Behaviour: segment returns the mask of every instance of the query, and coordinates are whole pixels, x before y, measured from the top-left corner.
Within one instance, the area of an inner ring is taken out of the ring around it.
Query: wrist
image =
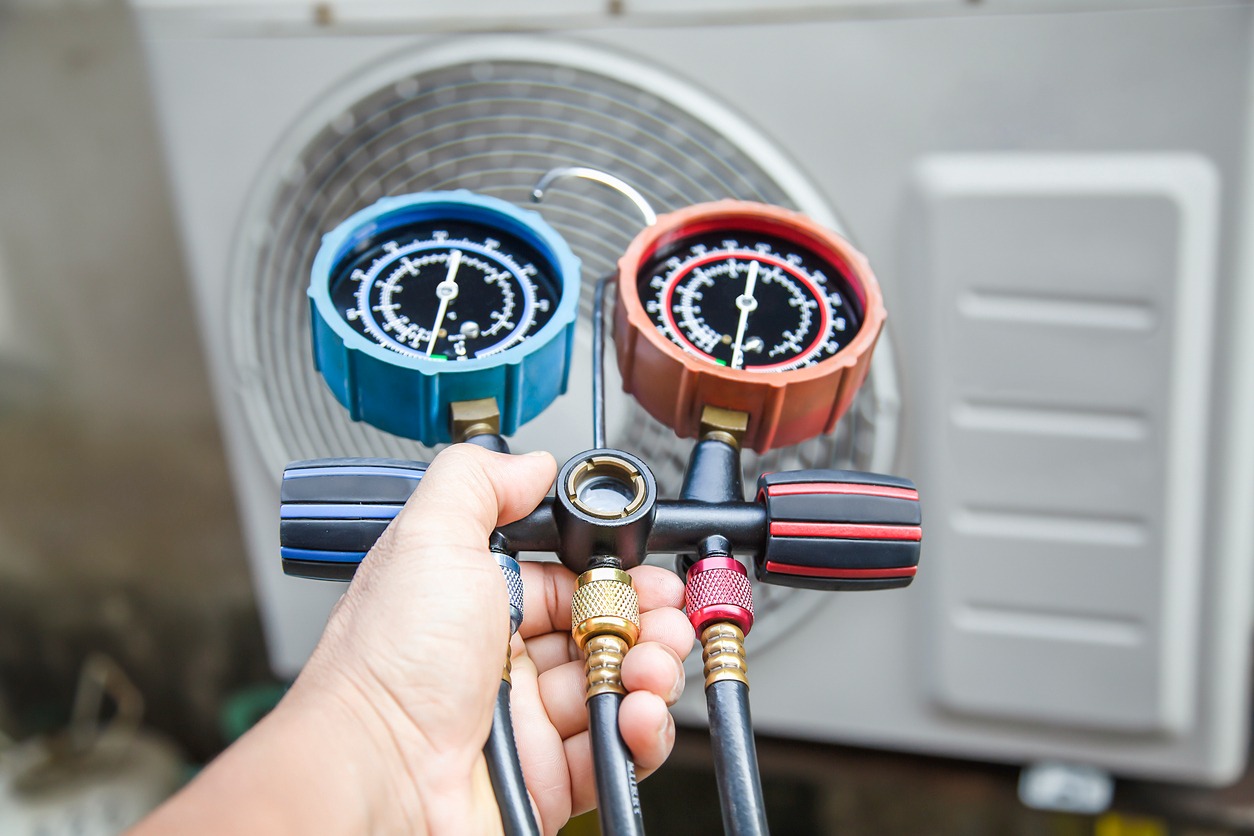
[[[355,715],[353,708],[325,694],[311,695],[296,686],[274,710],[215,760],[191,783],[136,828],[136,834],[177,832],[191,834],[208,833],[272,834],[400,832],[428,833],[418,796],[405,781],[396,780],[397,773],[378,745],[369,719]]]
[[[388,721],[364,693],[345,692],[349,685],[307,687],[299,681],[266,721],[272,721],[270,728],[260,729],[268,738],[264,745],[282,752],[283,764],[304,774],[306,790],[319,811],[335,806],[338,810],[333,824],[322,818],[318,832],[397,832],[428,833],[419,785],[422,779],[411,768]]]

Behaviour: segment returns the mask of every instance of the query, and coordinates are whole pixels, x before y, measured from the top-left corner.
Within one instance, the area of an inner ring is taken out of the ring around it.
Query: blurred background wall
[[[260,631],[166,185],[141,52],[129,11],[120,2],[0,5],[0,728],[17,738],[64,721],[79,667],[89,650],[107,651],[124,667],[146,697],[148,722],[171,732],[202,758],[220,746],[216,718],[225,691],[268,676]]]
[[[121,2],[0,2],[0,731],[19,739],[64,724],[80,666],[91,651],[103,651],[118,661],[147,699],[146,721],[176,738],[194,760],[210,757],[223,743],[217,722],[226,696],[242,686],[270,679],[242,539],[164,174],[143,57],[130,12]],[[812,833],[815,819],[840,819],[850,832],[1076,833],[1092,832],[1091,822],[1031,817],[1014,802],[1014,770],[807,745],[766,745],[763,766],[785,782],[774,799],[808,825],[777,822],[777,832]],[[704,737],[692,732],[667,779],[646,784],[646,793],[671,787],[680,810],[693,795],[712,799]],[[1248,811],[1253,791],[1247,786],[1240,800]]]

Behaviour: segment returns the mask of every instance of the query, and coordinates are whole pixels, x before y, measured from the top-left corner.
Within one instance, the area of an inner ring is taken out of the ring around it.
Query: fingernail
[[[682,694],[685,686],[686,676],[683,668],[680,667],[673,685],[667,699],[667,704],[672,704],[678,700]]]
[[[545,451],[532,451],[525,454],[523,454],[527,457],[536,458],[541,458],[548,457],[550,454]]]
[[[673,717],[668,712],[662,725],[658,733],[658,738],[660,745],[664,751],[668,749],[674,737],[675,727],[675,722]]]

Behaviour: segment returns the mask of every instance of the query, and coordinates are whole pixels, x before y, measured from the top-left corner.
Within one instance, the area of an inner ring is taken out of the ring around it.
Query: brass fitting
[[[590,638],[584,647],[586,655],[585,664],[586,685],[585,690],[585,700],[602,693],[626,694],[621,678],[621,670],[624,657],[631,646],[617,635],[603,634]]]
[[[511,676],[512,668],[512,648],[507,644],[504,667],[503,665],[502,679],[512,686],[512,680]]]
[[[738,450],[747,431],[748,413],[714,406],[707,405],[703,407],[699,425],[699,437],[703,440],[717,440],[725,442]]]
[[[578,577],[572,601],[572,637],[585,655],[586,699],[601,693],[626,693],[621,683],[621,668],[623,656],[637,641],[640,629],[639,603],[628,573],[618,568],[595,568],[583,573]]]
[[[450,406],[451,418],[451,434],[455,442],[463,442],[473,437],[488,434],[500,434],[500,412],[495,398],[484,398],[474,400],[453,402]]]
[[[578,463],[567,476],[565,487],[566,494],[575,507],[586,513],[599,518],[612,519],[627,517],[634,513],[643,505],[648,492],[645,477],[630,461],[615,455],[603,455],[591,457]],[[586,502],[583,495],[584,488],[602,485],[612,485],[623,492],[621,507],[606,509]]]
[[[716,682],[731,680],[738,681],[748,687],[747,672],[747,663],[744,645],[744,633],[736,624],[726,621],[719,621],[709,625],[701,632],[702,652],[705,679],[703,687],[708,688]]]

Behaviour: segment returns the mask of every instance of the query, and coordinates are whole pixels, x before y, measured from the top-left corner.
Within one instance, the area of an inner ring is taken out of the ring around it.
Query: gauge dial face
[[[680,238],[646,260],[638,276],[638,292],[648,316],[661,334],[684,350],[719,366],[750,372],[779,372],[811,367],[836,354],[856,336],[862,320],[861,306],[841,268],[808,248],[771,233],[714,231]]]
[[[405,356],[460,362],[493,355],[516,345],[543,327],[552,317],[560,299],[560,286],[550,265],[535,248],[521,238],[496,227],[468,221],[435,220],[397,227],[364,241],[342,259],[332,272],[330,295],[337,312],[355,331],[384,347]]]

